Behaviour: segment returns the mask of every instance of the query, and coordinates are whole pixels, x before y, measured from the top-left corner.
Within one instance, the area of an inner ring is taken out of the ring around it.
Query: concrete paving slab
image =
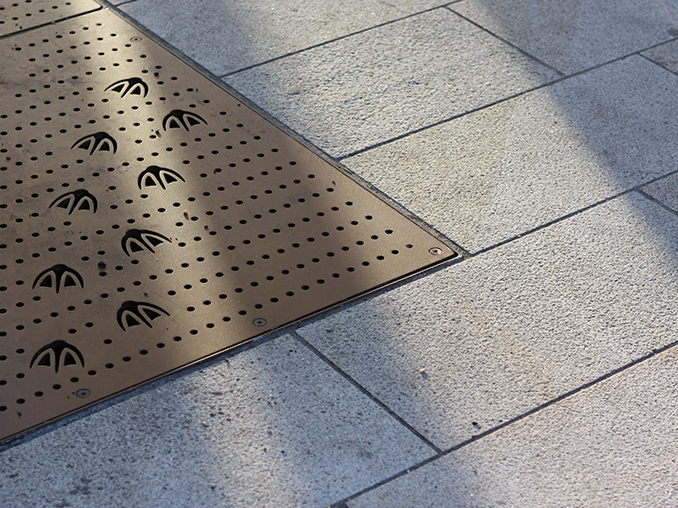
[[[642,190],[654,198],[675,211],[678,212],[678,174],[674,174],[642,187]]]
[[[229,76],[224,80],[263,108],[333,156],[339,157],[538,86],[555,78],[555,73],[446,9],[439,9],[415,16]],[[298,86],[299,93],[291,93],[288,88]]]
[[[641,54],[675,73],[678,73],[678,40],[674,40],[643,52]],[[676,30],[676,34],[678,34],[678,30]]]
[[[463,0],[449,7],[542,61],[566,74],[577,72],[647,48],[673,38],[678,27],[678,5],[670,0],[618,0],[613,2],[593,0]]]
[[[678,390],[675,380],[678,375],[678,350],[672,349],[446,456],[348,502],[349,508],[448,507],[564,507],[675,507],[678,503],[676,499],[678,440],[676,427]]]
[[[505,422],[676,340],[678,303],[678,217],[634,192],[593,208],[524,237],[299,329],[298,333],[438,447],[444,450]]]
[[[287,335],[239,354],[224,362],[180,378],[0,453],[0,489],[3,507],[49,506],[90,507],[142,506],[163,508],[180,507],[326,506],[434,453],[304,346]]]
[[[474,113],[343,160],[343,164],[471,252],[476,252],[667,173],[678,169],[678,123],[678,77],[639,56],[633,56]]]
[[[384,2],[376,0],[331,2],[320,0],[303,1],[239,0],[225,2],[221,0],[195,0],[188,4],[182,0],[138,0],[120,7],[128,14],[215,74],[222,75],[368,28],[444,4],[441,0],[391,0]]]

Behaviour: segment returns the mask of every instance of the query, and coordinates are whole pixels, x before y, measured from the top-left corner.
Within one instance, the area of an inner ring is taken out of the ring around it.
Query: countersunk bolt
[[[257,318],[253,320],[253,325],[259,327],[265,326],[267,323],[267,321],[265,319],[261,318]]]
[[[87,398],[91,395],[91,391],[87,389],[80,389],[76,391],[76,395],[77,397],[82,399]]]
[[[437,247],[436,247],[429,249],[430,254],[435,255],[439,255],[443,254],[443,250]]]
[[[140,37],[136,36],[131,38],[130,37],[130,41],[135,42],[139,42],[143,39]]]

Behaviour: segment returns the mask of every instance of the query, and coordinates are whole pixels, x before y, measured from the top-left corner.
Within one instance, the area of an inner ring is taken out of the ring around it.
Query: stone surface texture
[[[226,77],[226,82],[331,155],[339,157],[511,96],[543,84],[557,77],[555,73],[446,9],[437,9]],[[301,93],[293,95],[284,92],[291,85],[299,86]]]
[[[465,0],[452,4],[450,8],[551,66],[566,74],[578,72],[672,39],[678,26],[678,5],[670,0],[619,0],[612,2],[593,0]]]
[[[537,413],[347,503],[349,508],[408,508],[414,506],[425,508],[470,507],[536,507],[551,508],[569,506],[592,508],[653,506],[658,507],[674,507],[677,503],[675,486],[678,482],[678,470],[675,463],[678,452],[676,424],[678,389],[675,380],[678,375],[678,351],[672,349],[544,410]]]
[[[215,74],[222,75],[231,72],[363,30],[438,6],[445,2],[434,0],[391,0],[384,2],[375,0],[331,2],[316,0],[302,2],[287,0],[282,2],[268,0],[255,2],[243,0],[228,1],[218,0],[193,0],[188,9],[186,2],[179,0],[138,0],[120,7],[121,9]]]

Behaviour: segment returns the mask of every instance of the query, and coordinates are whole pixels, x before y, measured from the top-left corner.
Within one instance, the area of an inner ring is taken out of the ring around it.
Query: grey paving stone
[[[446,9],[438,9],[362,33],[227,77],[225,81],[273,115],[334,156],[341,156],[540,85],[554,78],[556,74]],[[290,86],[299,86],[300,94],[285,93]]]
[[[347,503],[350,508],[407,507],[435,508],[462,507],[606,507],[675,507],[678,503],[676,498],[678,442],[676,429],[678,388],[675,382],[678,372],[678,352],[674,348],[539,412]]]
[[[454,10],[562,72],[569,74],[595,66],[666,41],[674,37],[671,33],[678,28],[678,4],[670,0],[617,0],[613,2],[602,0],[464,0],[449,6]]]
[[[413,462],[432,455],[431,450],[298,342],[287,335],[233,357],[228,362],[188,375],[0,453],[0,490],[3,507],[51,506],[90,507],[245,507],[326,506],[397,471]]]
[[[643,52],[641,54],[652,60],[675,73],[678,73],[678,40],[674,40]],[[676,35],[678,35],[678,30],[676,30]]]
[[[299,329],[298,333],[440,448],[447,449],[595,379],[659,347],[674,342],[678,334],[678,292],[678,217],[634,192],[543,229]]]
[[[182,0],[137,0],[120,8],[215,74],[222,75],[383,23],[432,8],[445,3],[439,0],[390,0],[386,2],[375,0],[331,2],[320,0],[295,1],[251,0],[195,0],[188,3]]]
[[[678,213],[678,174],[674,174],[642,187],[642,190]]]
[[[678,168],[678,122],[678,77],[639,56],[633,56],[404,138],[341,161],[348,167],[404,206],[470,251],[476,252],[674,170]]]

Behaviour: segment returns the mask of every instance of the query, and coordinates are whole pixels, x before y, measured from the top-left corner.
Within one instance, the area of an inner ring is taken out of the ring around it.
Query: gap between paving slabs
[[[456,252],[390,207],[335,167],[109,10],[102,10],[7,38],[0,42],[2,117],[0,145],[0,439],[6,440],[310,315],[456,256]]]

